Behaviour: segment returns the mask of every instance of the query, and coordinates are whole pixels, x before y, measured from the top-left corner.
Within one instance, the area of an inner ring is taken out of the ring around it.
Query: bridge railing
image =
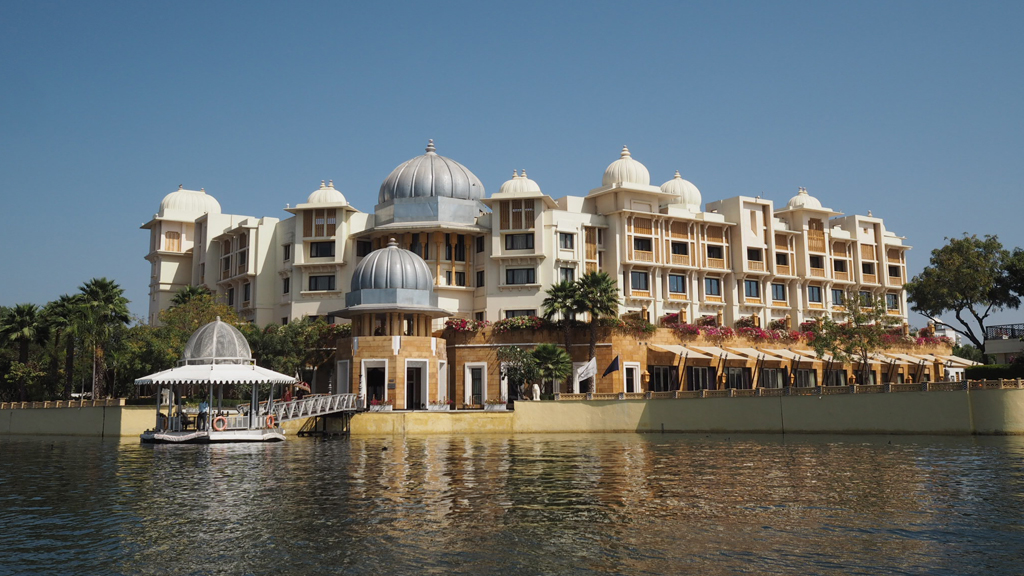
[[[310,396],[285,402],[278,402],[273,405],[270,411],[278,422],[282,422],[336,412],[347,411],[355,411],[358,407],[358,395],[348,393],[344,394]]]

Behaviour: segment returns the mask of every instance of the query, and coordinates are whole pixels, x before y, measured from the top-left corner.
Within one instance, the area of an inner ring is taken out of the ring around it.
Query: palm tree
[[[599,319],[603,316],[616,316],[618,312],[618,290],[616,281],[604,271],[598,271],[585,274],[577,281],[577,299],[576,312],[586,312],[590,315],[589,324],[590,330],[589,353],[589,359],[596,358],[596,350]]]
[[[60,346],[62,338],[65,349],[65,368],[64,387],[62,396],[64,400],[70,400],[73,384],[76,341],[82,330],[82,296],[64,294],[54,301],[48,303],[44,309],[47,324],[53,333],[54,346]],[[57,355],[54,351],[55,362]]]
[[[123,294],[123,289],[114,281],[104,278],[95,278],[80,287],[86,328],[92,342],[94,366],[93,373],[93,393],[95,398],[103,395],[105,382],[105,361],[104,352],[115,326],[127,324],[129,320],[128,301]]]
[[[0,322],[0,334],[5,342],[18,345],[18,362],[23,365],[28,364],[30,347],[31,343],[44,341],[47,331],[38,307],[34,304],[19,304],[7,310]],[[20,399],[23,403],[28,400],[27,386],[23,377],[19,382],[19,391]]]
[[[537,345],[533,352],[533,355],[537,362],[537,367],[541,380],[553,380],[554,393],[560,389],[558,382],[568,377],[572,372],[572,362],[568,353],[553,344],[547,343]]]
[[[193,299],[199,296],[212,296],[211,291],[204,286],[194,286],[190,285],[183,288],[176,293],[171,302],[172,306],[177,306],[185,304],[189,302]]]
[[[568,281],[563,281],[551,286],[547,291],[548,296],[543,300],[542,305],[544,309],[544,318],[550,322],[557,315],[561,317],[562,328],[566,353],[571,356],[571,325],[577,310],[577,300],[578,288],[575,283]]]

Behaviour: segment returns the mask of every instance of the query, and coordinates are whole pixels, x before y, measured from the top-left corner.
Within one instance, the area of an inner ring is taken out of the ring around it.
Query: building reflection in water
[[[67,572],[174,573],[376,574],[471,573],[762,573],[1016,573],[1024,540],[1018,524],[1024,509],[1024,439],[1010,438],[748,437],[617,434],[613,435],[360,437],[341,441],[294,440],[274,445],[154,446],[84,440],[0,440],[0,521],[5,527],[9,570],[24,572],[58,556]]]

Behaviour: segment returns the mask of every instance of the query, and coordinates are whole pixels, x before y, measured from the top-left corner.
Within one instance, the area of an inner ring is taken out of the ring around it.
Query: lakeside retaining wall
[[[724,433],[774,433],[997,435],[1024,435],[1024,388],[864,394],[810,395],[684,399],[575,400],[516,403],[515,412],[366,412],[351,417],[350,430],[352,435],[455,434],[493,433],[498,434],[573,432],[661,432]],[[62,435],[116,437],[136,437],[153,424],[153,407],[108,405],[53,408],[0,409],[0,435]],[[304,421],[286,422],[289,435],[294,435]]]

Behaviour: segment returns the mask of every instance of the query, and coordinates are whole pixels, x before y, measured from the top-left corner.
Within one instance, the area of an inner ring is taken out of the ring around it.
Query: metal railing
[[[359,410],[359,395],[351,393],[329,395],[316,395],[290,401],[274,403],[269,410],[278,422],[282,422],[339,412]],[[265,407],[263,413],[267,412]]]
[[[989,326],[986,329],[986,339],[999,339],[1020,338],[1024,337],[1024,324],[1017,323],[1019,324],[1012,324]]]

